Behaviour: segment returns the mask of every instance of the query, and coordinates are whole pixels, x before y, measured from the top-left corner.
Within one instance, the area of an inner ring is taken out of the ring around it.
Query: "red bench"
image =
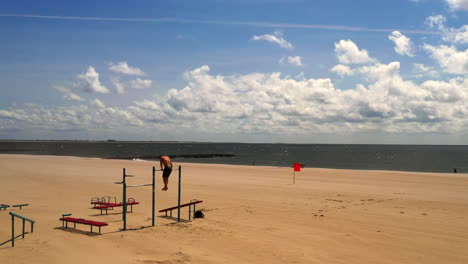
[[[66,225],[65,226],[67,229],[68,227],[68,222],[74,223],[74,227],[76,230],[76,225],[77,223],[86,225],[90,225],[91,229],[91,234],[93,231],[93,226],[95,226],[99,227],[99,234],[101,234],[101,227],[104,226],[108,226],[108,223],[95,221],[87,220],[81,218],[65,217],[61,217],[63,218],[58,219],[62,221],[62,226]]]
[[[120,207],[124,205],[123,203],[119,203],[101,202],[93,202],[93,201],[90,203],[94,204],[93,210],[94,209],[99,209],[101,210],[101,214],[103,214],[103,210],[105,210],[107,216],[108,213],[108,210],[113,210],[115,206],[116,207]],[[131,208],[131,212],[133,212],[133,205],[136,205],[140,203],[138,202],[136,202],[134,198],[128,198],[127,205],[128,206],[129,204]]]
[[[192,204],[193,206],[193,213],[195,213],[196,209],[195,210],[195,205],[204,202],[201,200],[195,200],[195,199],[190,202],[185,204],[181,204],[180,207],[182,208],[183,207],[189,206],[189,220],[191,220],[192,214]],[[165,212],[165,216],[168,216],[168,210],[170,213],[171,218],[172,216],[172,210],[178,209],[179,207],[180,206],[175,206],[173,207],[168,208],[164,209],[158,211],[161,212]]]

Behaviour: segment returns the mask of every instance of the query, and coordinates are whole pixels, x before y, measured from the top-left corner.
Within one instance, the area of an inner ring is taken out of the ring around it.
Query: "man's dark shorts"
[[[166,166],[163,171],[163,176],[161,177],[167,178],[165,177],[169,177],[172,171],[172,167]]]

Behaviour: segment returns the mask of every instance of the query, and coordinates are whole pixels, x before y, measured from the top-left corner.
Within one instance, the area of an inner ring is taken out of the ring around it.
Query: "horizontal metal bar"
[[[141,185],[127,185],[127,187],[138,187],[147,186],[151,186],[154,184],[143,184]]]
[[[30,222],[35,223],[35,221],[20,215],[12,212],[9,212],[10,215],[17,217]]]
[[[128,175],[126,174],[123,176],[128,177],[137,177],[134,175]]]
[[[19,204],[17,205],[13,205],[13,207],[27,206],[30,204]]]

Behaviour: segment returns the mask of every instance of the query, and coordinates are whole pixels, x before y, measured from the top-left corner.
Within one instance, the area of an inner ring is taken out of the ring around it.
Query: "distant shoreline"
[[[149,141],[141,140],[143,141],[121,140],[111,140],[113,139],[105,140],[43,140],[39,139],[35,140],[16,140],[0,139],[0,143],[29,142],[29,143],[52,142],[80,143],[156,143],[179,144],[250,144],[254,145],[259,144],[286,145],[329,145],[333,146],[334,145],[341,146],[345,145],[362,146],[468,146],[468,144],[397,144],[375,143],[296,143],[274,142],[235,142],[201,141]]]

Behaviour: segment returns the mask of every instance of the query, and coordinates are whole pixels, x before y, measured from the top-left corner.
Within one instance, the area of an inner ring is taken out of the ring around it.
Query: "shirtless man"
[[[172,162],[170,157],[168,156],[160,156],[160,163],[161,169],[163,172],[162,176],[165,187],[161,189],[164,191],[168,191],[168,187],[167,186],[169,177],[172,171]]]

